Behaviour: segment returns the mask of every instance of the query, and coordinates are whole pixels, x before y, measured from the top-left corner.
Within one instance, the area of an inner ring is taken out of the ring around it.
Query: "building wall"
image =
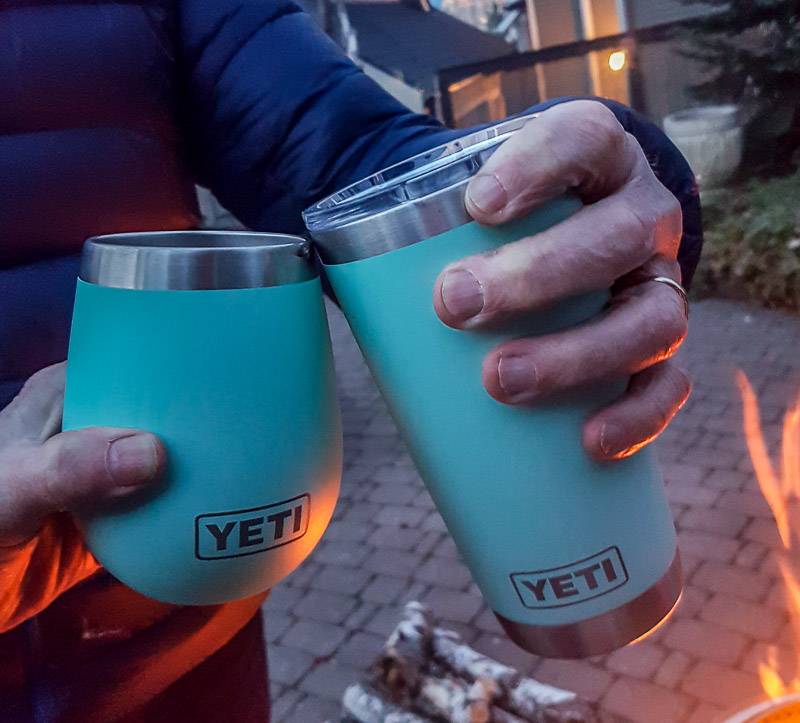
[[[418,89],[408,85],[401,80],[383,71],[360,59],[355,60],[364,73],[373,79],[385,90],[402,103],[415,112],[426,112],[423,93]]]
[[[469,127],[503,118],[508,114],[501,78],[499,73],[476,75],[449,86],[454,127]]]
[[[619,12],[618,0],[582,0],[582,14],[584,18],[584,37],[591,38],[613,35],[622,32],[624,21]]]
[[[591,83],[591,92],[596,95],[616,100],[623,103],[629,103],[630,99],[629,87],[628,64],[620,70],[612,70],[609,66],[609,60],[612,50],[589,52],[587,59]],[[614,35],[623,31],[625,23],[619,0],[581,0],[579,9],[583,28],[583,38],[590,39]]]
[[[507,113],[512,114],[521,113],[538,102],[540,98],[537,75],[533,68],[528,67],[501,73],[501,83],[502,91],[505,101]]]
[[[564,59],[547,63],[542,66],[544,71],[543,100],[571,95],[589,95],[593,94],[589,69],[588,59],[584,57]]]
[[[434,0],[430,5],[457,18],[463,22],[467,23],[482,30],[487,30],[488,20],[493,10],[494,0]]]
[[[712,8],[702,5],[685,5],[678,0],[625,0],[628,10],[628,14],[632,28],[639,28],[696,17],[708,13]]]
[[[622,32],[629,22],[631,30],[700,16],[711,12],[713,8],[704,4],[686,5],[680,0],[527,0],[528,7],[538,22],[540,40],[539,47],[568,43],[581,38],[601,37]],[[449,0],[453,2],[462,2],[465,0]]]
[[[666,115],[695,105],[696,101],[690,93],[690,86],[702,79],[703,71],[701,65],[679,54],[680,40],[641,44],[638,51],[647,115],[657,122],[661,122]],[[626,0],[629,21],[634,29],[698,17],[713,11],[712,7],[703,4],[686,5],[677,0]]]
[[[581,38],[593,38],[617,34],[627,29],[641,28],[693,17],[708,13],[712,8],[704,5],[686,6],[679,0],[528,0],[529,9],[533,8],[538,24],[539,47],[568,43]],[[694,102],[688,88],[702,76],[698,65],[680,55],[677,41],[641,44],[637,53],[647,115],[659,123],[669,113],[691,106]],[[630,103],[629,75],[630,64],[618,72],[611,71],[608,65],[609,51],[601,51],[584,58],[568,59],[545,65],[539,73],[541,95],[545,98],[581,94],[596,94]]]
[[[534,18],[533,31],[533,46],[537,49],[574,42],[580,38],[583,31],[580,23],[579,0],[527,0],[528,13]],[[582,94],[590,92],[591,82],[587,58],[569,58],[537,66],[535,70],[537,78],[537,88],[542,100],[570,94]]]
[[[672,41],[645,44],[639,48],[639,59],[642,76],[647,116],[658,123],[662,123],[664,117],[670,113],[697,105],[688,88],[702,78],[702,69],[698,64],[680,55],[677,42]]]
[[[576,11],[574,0],[528,0],[528,12],[533,14],[538,30],[538,38],[534,39],[537,47],[542,48],[572,42],[580,38],[580,27]]]

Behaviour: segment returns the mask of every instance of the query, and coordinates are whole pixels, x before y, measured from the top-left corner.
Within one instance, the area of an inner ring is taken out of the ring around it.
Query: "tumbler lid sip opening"
[[[504,121],[438,146],[388,167],[323,199],[303,212],[304,221],[325,263],[343,263],[380,254],[415,243],[471,221],[464,205],[464,196],[467,184],[499,146],[538,114],[532,114]]]
[[[309,243],[301,237],[279,234],[230,231],[197,231],[189,230],[122,233],[92,237],[84,243],[79,276],[84,281],[106,287],[142,290],[211,290],[261,288],[306,281],[316,277],[317,271],[312,261]]]

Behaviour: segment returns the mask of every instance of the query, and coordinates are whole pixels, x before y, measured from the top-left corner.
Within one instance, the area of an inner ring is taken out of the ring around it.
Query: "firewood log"
[[[598,720],[594,709],[575,694],[525,677],[519,672],[472,649],[456,633],[435,627],[430,610],[417,601],[406,604],[403,617],[390,635],[375,668],[373,686],[352,686],[346,691],[344,705],[347,714],[360,723],[414,723],[430,721],[454,723],[594,723]]]
[[[511,689],[519,683],[522,677],[519,672],[499,662],[486,657],[463,643],[457,633],[437,628],[432,631],[433,654],[456,673],[471,679],[488,678],[494,681],[504,689]]]
[[[361,684],[354,684],[347,688],[343,696],[343,707],[346,714],[360,723],[431,723],[431,719],[421,717],[413,713],[402,710],[388,701],[376,690],[369,686]]]

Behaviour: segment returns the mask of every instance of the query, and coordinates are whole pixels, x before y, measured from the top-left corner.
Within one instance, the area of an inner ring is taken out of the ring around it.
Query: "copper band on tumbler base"
[[[682,589],[682,575],[680,557],[677,551],[670,565],[660,580],[642,594],[620,607],[576,623],[550,626],[527,625],[510,620],[495,612],[496,617],[511,640],[527,651],[541,656],[557,658],[584,658],[608,653],[636,640],[658,625],[671,611],[679,599]]]

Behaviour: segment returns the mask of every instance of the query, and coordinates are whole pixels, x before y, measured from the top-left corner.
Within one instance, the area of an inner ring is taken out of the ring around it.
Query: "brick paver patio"
[[[659,444],[669,497],[677,524],[688,584],[680,607],[673,619],[646,642],[588,661],[545,660],[523,653],[506,640],[481,598],[420,481],[340,314],[330,309],[344,426],[346,465],[338,511],[321,545],[304,565],[273,593],[265,605],[275,722],[312,723],[338,719],[343,688],[361,678],[397,620],[403,603],[413,598],[429,603],[442,624],[457,630],[472,646],[541,680],[570,689],[599,704],[611,721],[708,723],[759,695],[757,665],[769,643],[780,642],[789,661],[795,658],[776,560],[771,552],[779,543],[769,510],[759,494],[741,433],[741,409],[732,371],[739,366],[746,371],[760,397],[763,423],[773,452],[777,452],[782,413],[800,384],[800,318],[728,302],[708,301],[694,304],[690,338],[681,355],[696,381],[693,398]]]

